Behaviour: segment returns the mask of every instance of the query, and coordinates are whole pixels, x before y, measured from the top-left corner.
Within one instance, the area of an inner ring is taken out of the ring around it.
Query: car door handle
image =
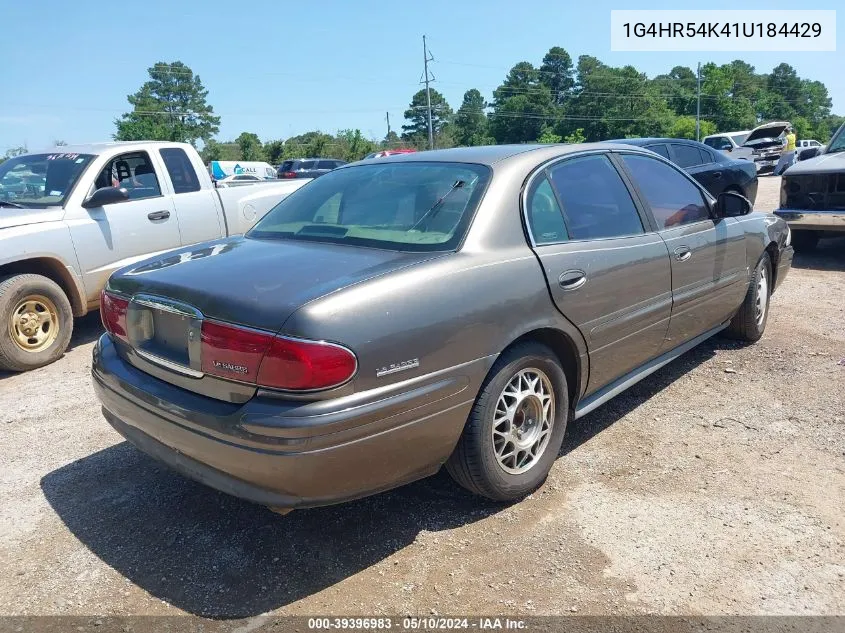
[[[149,213],[147,217],[150,221],[154,221],[168,219],[170,216],[170,212],[166,210],[160,210],[162,211],[157,211]]]
[[[587,281],[587,277],[585,272],[580,270],[570,270],[563,273],[559,276],[559,285],[563,290],[568,291],[575,290],[583,286]]]
[[[685,246],[682,246],[675,249],[674,252],[676,260],[680,262],[686,261],[691,258],[692,253],[689,247]]]

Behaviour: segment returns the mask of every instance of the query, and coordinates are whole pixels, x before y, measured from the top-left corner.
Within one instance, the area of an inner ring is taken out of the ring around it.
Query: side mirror
[[[802,149],[798,154],[798,160],[806,160],[814,157],[818,155],[820,148],[818,147],[809,147],[811,148]]]
[[[128,192],[125,188],[111,187],[104,187],[97,190],[82,203],[82,207],[87,209],[100,207],[111,204],[122,202],[129,200],[129,196]]]
[[[734,192],[721,192],[716,199],[715,209],[717,216],[721,218],[728,217],[737,217],[749,214],[752,210],[752,204],[746,197]]]
[[[727,152],[731,152],[733,151],[733,147],[729,145],[725,148]]]

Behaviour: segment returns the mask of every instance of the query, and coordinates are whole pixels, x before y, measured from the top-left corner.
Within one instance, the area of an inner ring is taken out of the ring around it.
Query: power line
[[[434,76],[429,74],[428,63],[434,59],[433,55],[429,56],[426,43],[426,36],[423,34],[424,70],[424,80],[425,86],[427,109],[427,125],[429,150],[433,149],[434,145],[433,138],[432,115],[430,88],[430,83],[435,80]]]

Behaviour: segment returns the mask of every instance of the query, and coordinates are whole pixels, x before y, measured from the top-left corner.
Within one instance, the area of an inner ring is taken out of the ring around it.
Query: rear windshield
[[[63,205],[67,197],[81,174],[93,159],[95,155],[57,152],[53,153],[23,155],[6,160],[0,164],[0,200],[19,204],[23,206],[40,208]]]
[[[462,239],[491,175],[490,168],[474,164],[416,162],[361,165],[332,171],[297,190],[274,207],[246,236],[253,238],[321,241],[405,251],[438,251],[455,249]]]
[[[291,171],[295,163],[295,161],[289,160],[288,161],[284,161],[280,167],[281,172],[282,171]]]

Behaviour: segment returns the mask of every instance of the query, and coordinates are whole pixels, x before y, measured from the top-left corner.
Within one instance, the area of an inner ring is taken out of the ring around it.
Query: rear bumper
[[[819,211],[784,209],[777,209],[773,213],[787,222],[791,229],[840,232],[845,232],[845,211],[841,210]]]
[[[218,401],[181,389],[144,373],[122,360],[109,336],[104,334],[94,347],[92,370],[93,383],[107,421],[136,447],[187,476],[226,493],[264,505],[287,508],[319,506],[346,501],[389,489],[435,473],[452,452],[474,401],[475,392],[493,359],[482,359],[404,383],[402,389],[358,399],[354,406],[332,401],[299,404],[291,401],[257,397],[242,405]]]

